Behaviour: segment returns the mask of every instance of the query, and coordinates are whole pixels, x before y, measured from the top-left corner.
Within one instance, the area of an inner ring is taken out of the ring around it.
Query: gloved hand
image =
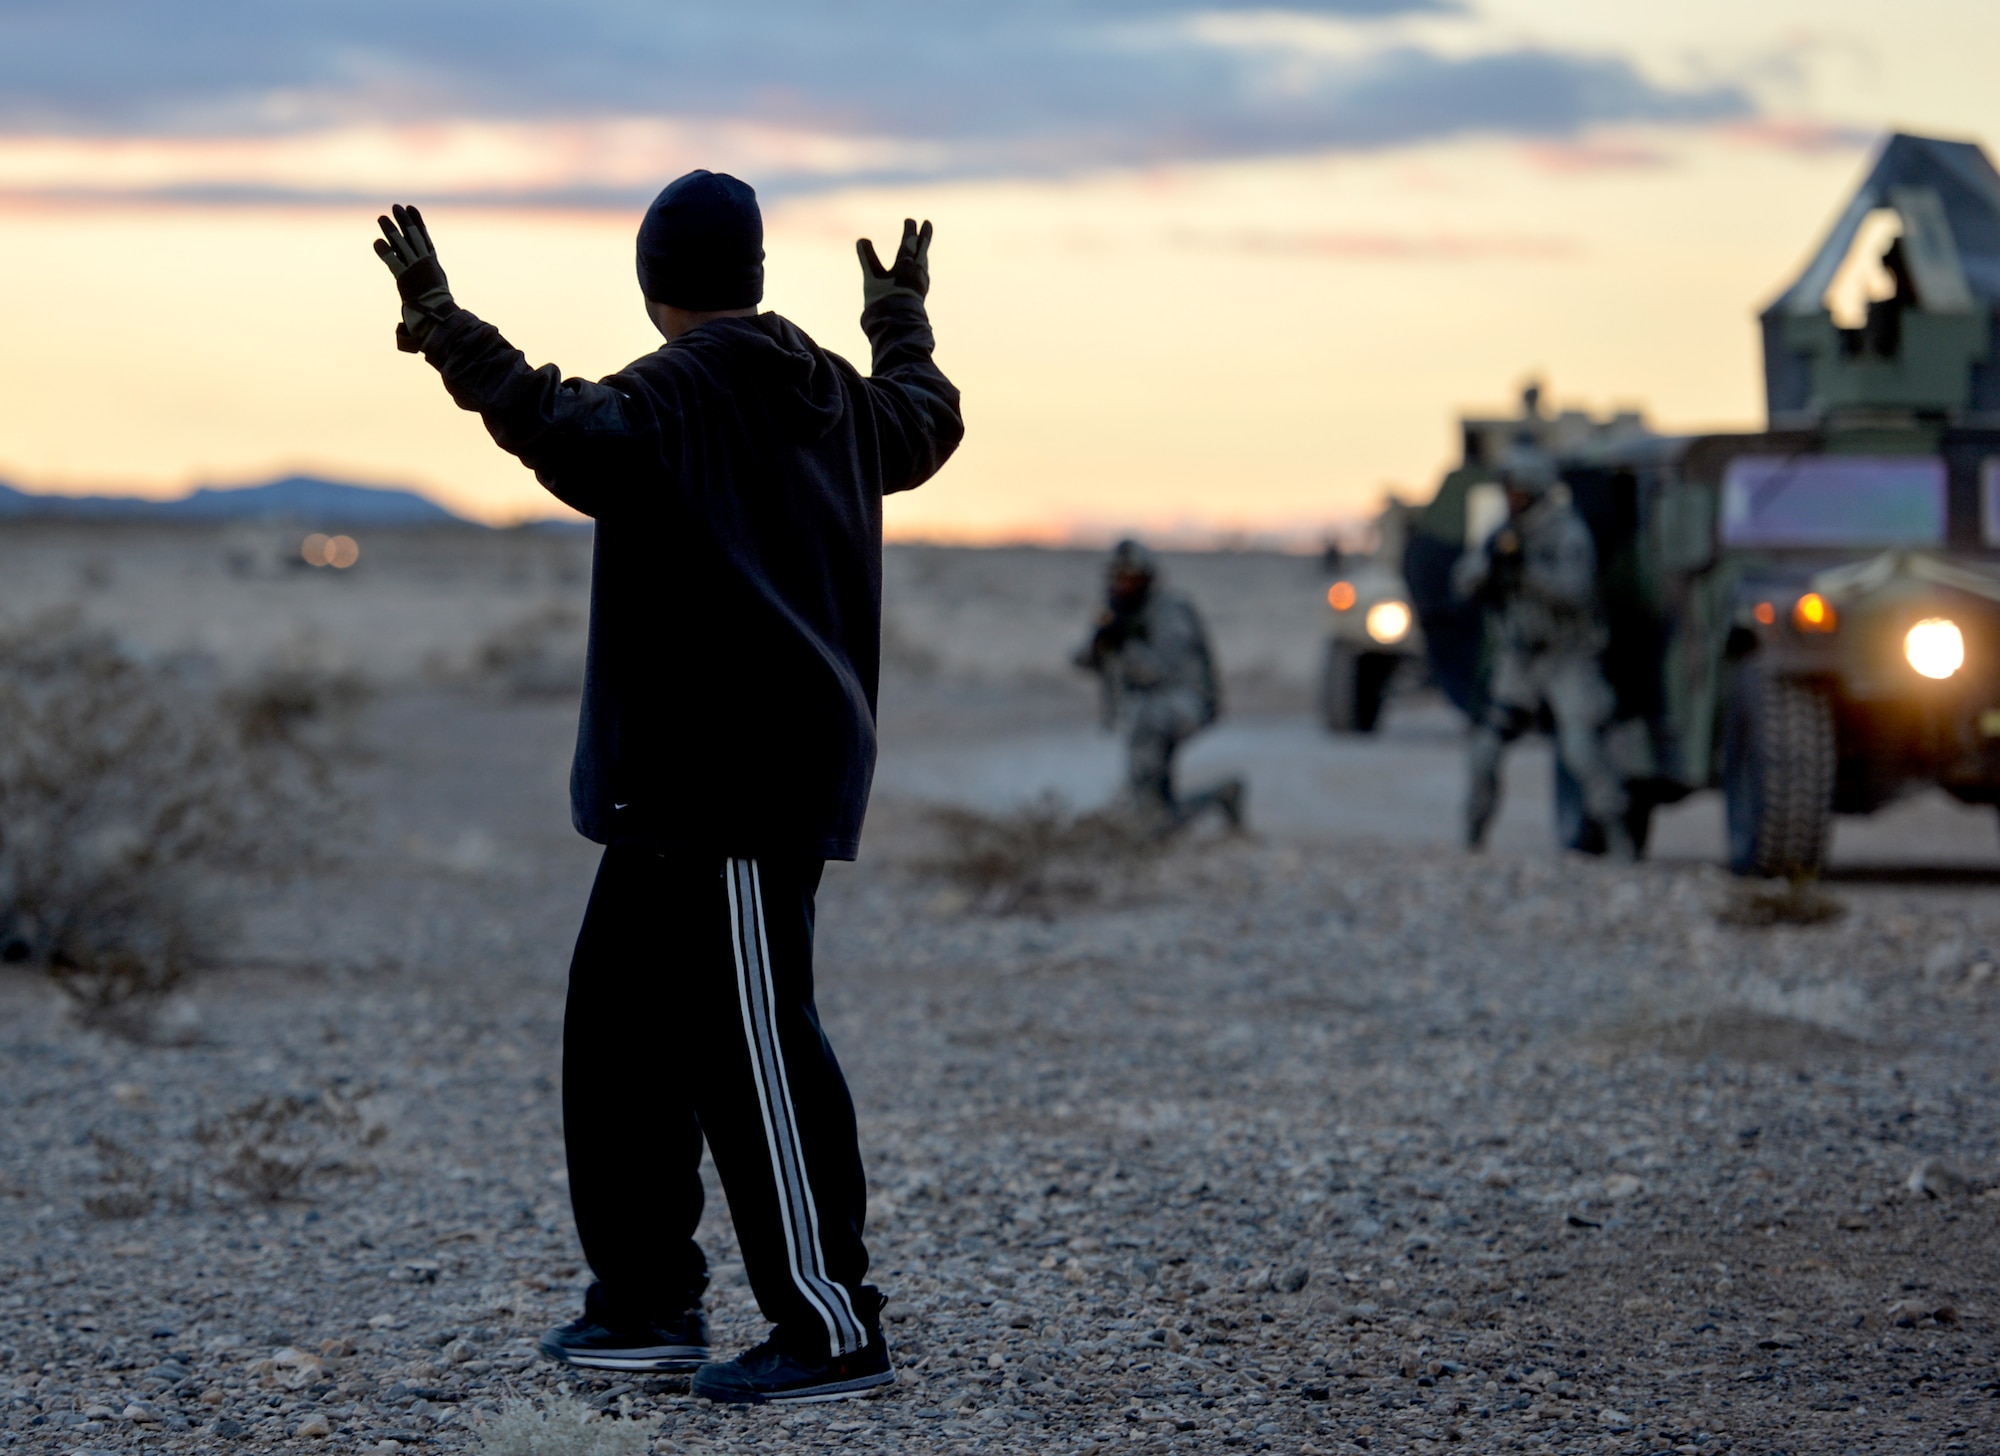
[[[891,266],[884,269],[870,239],[857,240],[857,251],[863,271],[864,308],[887,297],[908,296],[922,300],[927,294],[929,283],[927,256],[933,233],[932,225],[927,219],[919,230],[916,220],[906,219],[900,245]]]
[[[396,331],[397,347],[405,352],[417,352],[436,324],[458,311],[421,214],[415,206],[394,205],[394,220],[385,215],[377,218],[384,237],[375,241],[373,247],[394,276],[403,303],[402,320]]]

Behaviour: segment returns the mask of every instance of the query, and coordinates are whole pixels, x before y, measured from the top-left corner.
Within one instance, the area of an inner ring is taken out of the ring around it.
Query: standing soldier
[[[1089,642],[1075,655],[1075,664],[1101,678],[1104,727],[1124,729],[1128,746],[1128,796],[1133,811],[1165,838],[1211,806],[1217,808],[1232,828],[1241,828],[1245,784],[1234,778],[1181,799],[1173,787],[1173,758],[1184,741],[1220,717],[1220,693],[1204,627],[1191,600],[1159,587],[1156,558],[1142,543],[1127,539],[1115,547],[1107,571],[1107,605]]]
[[[571,1197],[582,1248],[595,1276],[580,1317],[543,1338],[544,1353],[570,1365],[621,1371],[693,1370],[693,1395],[722,1402],[822,1401],[860,1394],[893,1381],[863,1237],[866,1191],[852,1101],[814,1006],[815,895],[826,859],[854,859],[875,763],[883,498],[935,475],[962,437],[958,391],[936,367],[925,304],[931,224],[909,221],[889,267],[861,241],[863,314],[874,366],[866,376],[775,313],[759,312],[764,279],[761,215],[752,188],[732,177],[696,170],[662,191],[637,234],[637,282],[664,345],[597,383],[534,366],[493,327],[456,303],[417,209],[397,207],[376,244],[404,299],[399,344],[429,361],[451,395],[558,498],[596,521],[590,636],[571,797],[575,827],[606,847],[572,961],[564,1031],[563,1106]],[[703,1211],[703,1143],[721,1178],[752,1290],[773,1334],[733,1360],[711,1362],[701,1300],[709,1273],[694,1236]]]
[[[1582,789],[1585,813],[1601,828],[1610,855],[1626,861],[1634,857],[1623,784],[1605,760],[1601,739],[1616,702],[1598,661],[1610,638],[1598,593],[1596,549],[1589,527],[1575,510],[1550,458],[1532,446],[1518,445],[1504,458],[1501,473],[1511,515],[1490,538],[1465,554],[1454,568],[1453,585],[1460,598],[1481,601],[1498,620],[1498,646],[1485,721],[1475,729],[1471,744],[1466,834],[1469,849],[1481,848],[1500,799],[1500,769],[1505,746],[1530,729],[1545,704],[1554,720],[1558,754]]]

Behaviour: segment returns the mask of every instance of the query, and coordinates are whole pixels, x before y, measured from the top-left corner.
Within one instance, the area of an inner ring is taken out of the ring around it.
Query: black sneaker
[[[856,1301],[870,1342],[861,1349],[846,1355],[802,1358],[783,1349],[776,1334],[730,1361],[703,1364],[691,1379],[691,1395],[722,1403],[812,1403],[857,1398],[891,1385],[895,1379],[888,1348],[879,1328],[879,1313],[884,1300],[873,1286],[863,1286]]]
[[[705,1318],[699,1307],[691,1308],[663,1324],[613,1328],[601,1322],[601,1312],[587,1298],[585,1315],[544,1335],[538,1345],[543,1356],[567,1365],[607,1370],[656,1372],[692,1370],[708,1361],[711,1352]]]
[[[893,1383],[895,1377],[885,1343],[877,1335],[861,1351],[820,1361],[803,1360],[785,1352],[774,1338],[761,1343],[731,1361],[703,1364],[692,1376],[691,1395],[724,1403],[817,1403],[861,1397]]]

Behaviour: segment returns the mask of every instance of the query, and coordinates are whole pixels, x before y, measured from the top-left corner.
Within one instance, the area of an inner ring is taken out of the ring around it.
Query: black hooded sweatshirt
[[[854,859],[873,774],[880,631],[882,496],[921,485],[943,465],[963,435],[958,391],[933,364],[934,339],[921,300],[901,295],[871,304],[860,320],[874,351],[870,378],[775,314],[712,320],[596,384],[535,368],[490,325],[461,310],[436,326],[422,349],[460,407],[479,413],[496,441],[532,468],[547,490],[596,522],[586,683],[571,781],[573,823],[590,840],[666,851]]]

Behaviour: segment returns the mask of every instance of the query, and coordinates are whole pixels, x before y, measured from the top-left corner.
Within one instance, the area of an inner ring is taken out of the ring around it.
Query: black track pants
[[[754,1295],[788,1347],[804,1353],[850,1353],[869,1340],[853,1300],[869,1262],[861,1239],[866,1195],[851,1098],[813,1006],[812,941],[821,862],[672,857],[616,846],[604,854],[572,962],[564,1036],[564,1115],[571,1194],[579,1236],[611,1316],[620,1323],[670,1317],[697,1299],[707,1283],[705,1259],[693,1237],[704,1206],[699,1164],[704,1137],[720,1175]]]

